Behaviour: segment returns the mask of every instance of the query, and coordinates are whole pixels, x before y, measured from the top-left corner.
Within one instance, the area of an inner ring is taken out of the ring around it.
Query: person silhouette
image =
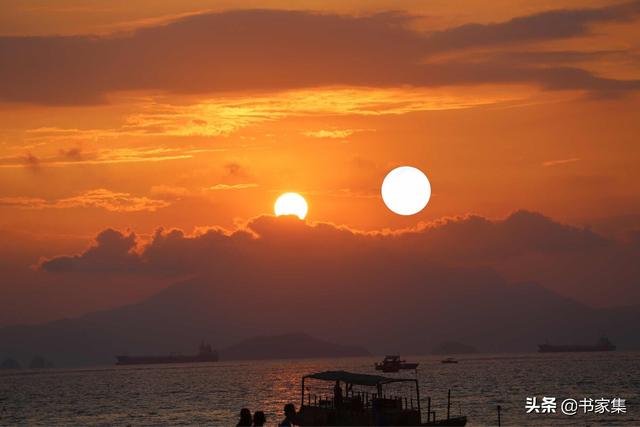
[[[294,422],[296,413],[295,409],[295,405],[291,403],[289,403],[284,406],[284,411],[285,417],[283,421],[279,424],[279,427],[290,427],[294,426]]]
[[[263,426],[266,422],[266,417],[263,411],[256,411],[253,416],[253,426]]]
[[[341,406],[342,406],[343,400],[343,396],[341,387],[339,381],[336,381],[334,388],[334,406],[337,408]]]
[[[253,426],[252,425],[252,418],[250,410],[247,408],[242,408],[240,412],[240,419],[237,425],[239,427]]]

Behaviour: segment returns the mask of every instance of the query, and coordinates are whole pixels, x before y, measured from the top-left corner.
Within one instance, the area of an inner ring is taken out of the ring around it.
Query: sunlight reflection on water
[[[378,358],[372,358],[222,362],[206,364],[141,366],[137,367],[102,367],[91,369],[60,369],[40,371],[5,371],[0,373],[0,424],[59,425],[63,424],[98,425],[110,424],[127,425],[187,425],[200,424],[235,425],[241,407],[265,411],[270,426],[281,419],[282,406],[290,401],[300,405],[300,379],[302,375],[318,371],[343,369],[357,372],[374,373],[373,364]],[[503,425],[583,425],[587,424],[640,425],[640,417],[636,404],[640,399],[640,353],[630,352],[617,353],[476,355],[460,356],[460,364],[440,364],[437,356],[406,357],[421,363],[419,373],[423,408],[429,395],[439,418],[445,414],[447,389],[452,388],[452,415],[463,414],[469,416],[469,425],[496,424],[496,405],[501,404]],[[525,396],[544,396],[563,398],[603,397],[627,399],[628,414],[624,415],[580,415],[572,417],[561,415],[526,415],[524,409]],[[330,394],[331,384],[327,384],[326,394]],[[412,377],[412,373],[406,372],[399,375]]]

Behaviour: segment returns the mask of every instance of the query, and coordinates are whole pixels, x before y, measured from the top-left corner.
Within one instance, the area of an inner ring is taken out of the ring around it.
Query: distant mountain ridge
[[[290,333],[281,335],[265,336],[259,336],[247,339],[221,350],[221,359],[226,360],[254,360],[277,359],[349,357],[366,356],[370,354],[367,350],[362,347],[337,344],[322,340],[303,333]]]
[[[489,268],[467,269],[422,265],[406,266],[406,277],[391,277],[383,264],[363,266],[361,276],[355,280],[330,265],[320,269],[313,277],[298,275],[296,270],[283,272],[264,264],[251,269],[236,269],[219,276],[203,276],[176,284],[140,303],[39,325],[23,325],[0,328],[0,360],[9,357],[25,362],[38,353],[58,366],[114,364],[116,354],[192,354],[197,343],[204,339],[220,350],[228,348],[229,354],[244,358],[267,344],[259,339],[238,343],[250,337],[268,336],[288,330],[294,325],[306,334],[337,343],[358,343],[376,354],[430,353],[436,344],[449,340],[463,342],[485,352],[510,351],[535,351],[539,342],[590,343],[604,332],[621,350],[640,348],[640,338],[636,326],[640,321],[640,307],[594,309],[563,297],[532,283],[509,284]],[[285,346],[279,353],[260,350],[262,357],[290,356],[295,348]],[[298,355],[311,354],[300,349]]]

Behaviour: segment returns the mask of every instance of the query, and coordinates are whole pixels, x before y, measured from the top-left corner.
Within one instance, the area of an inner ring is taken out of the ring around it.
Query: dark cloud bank
[[[635,327],[640,319],[640,293],[637,288],[639,241],[616,242],[585,229],[559,224],[539,214],[521,211],[496,222],[476,216],[452,219],[413,230],[384,234],[359,232],[329,224],[308,224],[293,218],[258,217],[233,233],[216,229],[191,237],[179,231],[159,231],[148,245],[135,249],[135,235],[109,230],[100,233],[95,246],[78,255],[53,258],[40,264],[42,269],[56,275],[89,275],[117,286],[121,277],[166,276],[180,282],[138,304],[38,326],[15,326],[0,329],[0,355],[26,356],[39,349],[61,364],[110,363],[115,353],[190,351],[204,336],[220,348],[251,336],[300,331],[344,344],[363,345],[373,352],[427,352],[444,340],[460,340],[486,351],[533,351],[539,341],[591,342],[604,332],[622,348],[640,348],[640,338]],[[594,308],[566,295],[611,305],[629,305],[622,308]],[[544,287],[530,280],[522,281],[527,277],[540,280]]]
[[[534,83],[544,88],[558,90],[574,89],[590,91],[600,95],[615,95],[640,88],[640,81],[603,78],[548,55],[510,57],[509,51],[521,52],[527,43],[585,35],[598,23],[633,21],[640,12],[640,1],[596,9],[560,10],[541,13],[492,24],[470,24],[435,32],[418,32],[409,28],[413,16],[397,13],[384,13],[368,16],[346,16],[295,11],[259,10],[232,11],[191,16],[167,24],[109,36],[23,37],[0,37],[0,100],[52,104],[101,103],[109,92],[125,90],[161,90],[183,93],[204,93],[246,90],[276,90],[331,85],[382,86],[414,85],[421,86],[462,85],[488,83]],[[472,60],[424,61],[438,54],[476,48],[502,49],[501,54],[488,54]]]
[[[181,230],[158,230],[147,245],[138,245],[135,234],[125,234],[109,229],[98,234],[95,245],[78,255],[57,257],[43,262],[40,269],[55,273],[79,272],[84,273],[140,274],[171,277],[220,274],[250,266],[271,272],[260,281],[271,287],[271,275],[281,271],[295,271],[312,279],[318,268],[357,280],[372,265],[385,265],[391,277],[396,276],[414,282],[419,281],[421,269],[436,265],[471,268],[490,267],[512,281],[536,281],[561,294],[592,305],[601,306],[614,305],[623,300],[640,304],[640,290],[635,285],[640,277],[636,263],[639,246],[635,238],[623,242],[604,237],[588,229],[561,224],[539,214],[520,210],[503,220],[494,221],[473,215],[442,220],[412,229],[385,233],[379,232],[366,233],[327,223],[308,223],[269,216],[256,217],[235,231],[212,229],[194,236],[185,235]],[[413,272],[413,276],[407,276],[406,268]]]

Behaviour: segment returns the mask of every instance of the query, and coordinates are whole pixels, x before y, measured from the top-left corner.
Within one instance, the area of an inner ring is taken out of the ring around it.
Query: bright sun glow
[[[422,171],[416,168],[408,166],[404,166],[393,169],[385,178],[381,188],[383,200],[387,207],[396,214],[403,215],[412,215],[421,211],[427,204],[431,195],[431,187],[428,179]]]
[[[285,193],[278,197],[274,206],[274,211],[276,216],[289,215],[296,215],[301,220],[305,218],[308,210],[308,206],[306,201],[300,194],[291,192],[289,193]]]

